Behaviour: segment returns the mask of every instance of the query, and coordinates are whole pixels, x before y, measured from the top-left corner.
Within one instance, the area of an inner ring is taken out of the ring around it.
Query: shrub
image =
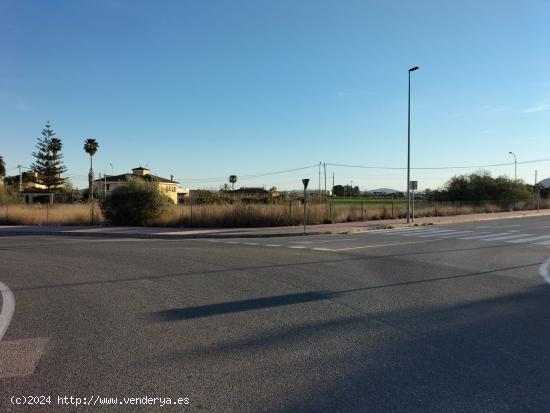
[[[10,186],[0,183],[0,205],[5,205],[22,203],[22,198],[18,195],[17,191],[11,188]]]
[[[111,195],[102,202],[101,207],[104,216],[108,223],[114,225],[132,225],[141,226],[146,225],[160,216],[168,210],[171,205],[170,199],[163,194],[155,183],[145,181],[138,178],[131,178],[126,186],[119,187],[113,190]]]

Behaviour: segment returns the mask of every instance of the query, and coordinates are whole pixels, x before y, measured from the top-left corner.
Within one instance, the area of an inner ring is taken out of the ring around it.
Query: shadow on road
[[[254,310],[312,302],[316,301],[333,299],[345,295],[364,291],[406,286],[441,281],[494,274],[503,271],[507,271],[539,266],[539,263],[504,267],[486,271],[466,273],[449,276],[428,278],[417,280],[377,285],[352,289],[336,291],[317,291],[248,299],[212,304],[163,310],[149,314],[148,319],[153,322],[160,322],[186,320]]]
[[[225,379],[254,384],[242,398],[253,403],[270,393],[269,405],[262,405],[265,411],[299,412],[489,412],[520,411],[545,412],[550,404],[550,287],[540,286],[518,294],[507,295],[448,306],[423,307],[298,324],[265,328],[250,335],[250,327],[243,325],[240,339],[228,339],[221,334],[215,341],[201,347],[201,343],[182,344],[182,350],[156,356],[151,362],[163,365],[185,365],[195,358],[228,373]],[[242,370],[241,365],[255,367]]]

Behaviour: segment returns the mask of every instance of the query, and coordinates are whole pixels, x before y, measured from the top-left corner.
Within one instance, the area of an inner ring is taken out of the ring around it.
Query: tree
[[[0,179],[4,177],[6,174],[6,168],[4,160],[2,156],[0,154]]]
[[[64,180],[61,175],[67,170],[63,163],[61,151],[63,146],[61,140],[55,137],[55,134],[48,121],[41,133],[43,138],[39,138],[36,145],[37,151],[32,154],[36,160],[30,167],[37,173],[36,182],[43,185],[49,190],[58,190],[62,187]]]
[[[114,189],[109,197],[102,201],[101,206],[103,214],[108,222],[113,225],[137,225],[141,226],[150,224],[170,208],[171,202],[169,198],[159,189],[158,185],[153,182],[149,182],[142,179],[132,177],[128,181],[128,185],[121,186]]]
[[[229,178],[229,182],[230,182],[232,186],[232,190],[234,190],[234,185],[237,181],[237,175],[230,175]]]
[[[99,147],[99,145],[95,139],[89,138],[84,141],[84,149],[86,153],[90,155],[90,168],[88,176],[89,183],[88,194],[88,198],[91,202],[93,198],[93,180],[94,176],[93,165],[93,157],[96,153]]]

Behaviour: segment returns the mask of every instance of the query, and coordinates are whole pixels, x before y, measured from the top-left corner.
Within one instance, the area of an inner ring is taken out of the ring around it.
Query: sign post
[[[304,234],[306,233],[306,229],[307,213],[307,209],[306,211],[307,205],[307,192],[306,192],[309,181],[309,179],[302,179],[303,184],[304,188],[304,202],[303,200],[304,208],[304,219],[303,223],[304,227]]]
[[[412,217],[411,222],[414,223],[414,191],[417,190],[418,182],[419,181],[410,181],[410,186],[412,194]]]

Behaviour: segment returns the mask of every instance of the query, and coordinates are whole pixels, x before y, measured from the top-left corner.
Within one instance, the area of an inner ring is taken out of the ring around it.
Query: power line
[[[244,175],[238,175],[238,179],[249,179],[268,176],[278,175],[286,173],[294,172],[302,170],[315,168],[318,167],[318,164],[296,168],[263,173]],[[194,178],[184,179],[185,182],[202,183],[214,182],[225,181],[228,177],[220,177],[216,178]]]
[[[429,167],[416,167],[410,169],[419,170],[441,170],[464,169],[484,168],[493,167],[510,166],[514,165],[514,161],[509,163],[490,164],[484,165],[451,166]],[[377,166],[355,165],[344,164],[330,163],[326,163],[329,165],[339,167],[359,168],[364,169],[371,169],[394,170],[406,170],[406,167],[393,167]],[[541,159],[518,162],[516,164],[526,164],[546,162],[550,162],[550,159],[546,158],[545,159]]]

